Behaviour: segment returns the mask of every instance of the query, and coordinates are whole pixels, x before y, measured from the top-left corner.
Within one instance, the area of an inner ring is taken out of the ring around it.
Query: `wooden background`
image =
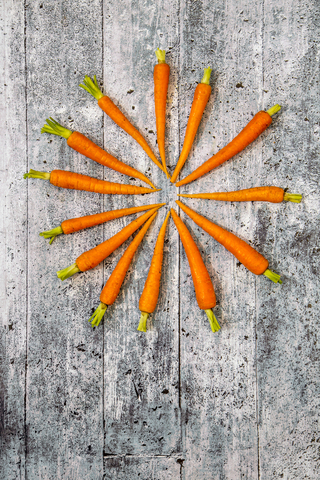
[[[1,235],[1,389],[0,432],[2,437],[0,479],[59,479],[220,480],[317,479],[319,472],[319,198],[319,68],[320,6],[318,0],[162,0],[72,0],[0,1],[1,29],[0,91],[1,97]],[[201,80],[203,68],[211,64],[213,91],[188,161],[183,170],[183,177],[232,139],[257,112],[278,103],[283,107],[270,127],[249,148],[199,181],[181,188],[181,192],[222,191],[273,184],[304,195],[302,204],[228,204],[197,200],[185,202],[250,243],[270,260],[270,268],[283,276],[283,286],[249,273],[234,257],[181,213],[197,242],[214,283],[218,301],[215,311],[222,331],[212,335],[206,316],[197,306],[188,264],[172,220],[169,224],[160,299],[146,335],[136,331],[139,318],[138,302],[159,228],[168,208],[161,209],[134,260],[119,296],[99,328],[92,329],[87,320],[98,305],[100,291],[128,242],[97,268],[61,283],[55,272],[73,263],[79,254],[114,234],[133,218],[128,217],[72,235],[58,237],[51,246],[38,233],[57,226],[65,219],[115,208],[165,201],[172,207],[178,191],[135,143],[103,114],[92,97],[78,87],[85,75],[96,75],[103,88],[143,134],[157,154],[152,75],[157,46],[166,49],[171,70],[167,115],[167,159],[172,173],[179,156],[195,86]],[[46,171],[61,168],[124,183],[128,179],[89,160],[69,149],[64,139],[39,132],[47,117],[52,116],[68,128],[84,133],[115,156],[146,173],[162,191],[141,198],[115,197],[61,190],[41,180],[23,180],[23,174],[31,168]]]

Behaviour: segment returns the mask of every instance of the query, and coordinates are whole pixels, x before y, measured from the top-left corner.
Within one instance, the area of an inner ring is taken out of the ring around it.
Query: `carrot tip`
[[[205,311],[209,320],[209,321],[211,328],[212,331],[215,332],[219,331],[221,327],[220,326],[212,310],[213,309],[206,309]]]
[[[139,323],[137,330],[142,332],[146,332],[147,330],[147,320],[149,316],[149,313],[145,312],[141,312],[141,315]]]
[[[264,275],[268,278],[275,283],[279,283],[282,284],[282,280],[280,279],[280,275],[277,274],[268,269],[262,274]]]
[[[88,321],[90,322],[92,327],[98,326],[100,323],[104,315],[107,308],[107,305],[101,302],[98,307]]]
[[[80,270],[76,264],[77,263],[75,263],[68,267],[67,267],[64,269],[57,272],[57,276],[63,281],[76,273],[80,272]]]
[[[44,237],[46,239],[50,238],[50,240],[49,244],[51,245],[51,244],[56,236],[60,234],[63,234],[63,231],[61,226],[60,226],[50,230],[39,233],[39,235]]]

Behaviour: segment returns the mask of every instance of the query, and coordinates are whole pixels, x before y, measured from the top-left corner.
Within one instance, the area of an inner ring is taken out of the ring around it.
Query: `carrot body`
[[[272,117],[266,111],[259,111],[253,118],[235,138],[228,144],[213,156],[206,161],[189,175],[175,184],[178,187],[187,184],[193,181],[207,173],[240,152],[256,139],[272,122]]]
[[[154,212],[153,214],[141,229],[130,244],[122,256],[119,261],[105,285],[101,293],[100,297],[100,301],[105,304],[109,305],[113,304],[119,292],[124,279],[128,269],[130,265],[134,255],[137,249],[145,235],[150,225],[154,219],[158,212]]]
[[[145,283],[144,288],[139,301],[139,308],[141,312],[151,313],[155,310],[157,303],[159,295],[161,274],[162,270],[163,254],[163,249],[166,230],[167,225],[170,214],[170,211],[166,217],[159,232],[154,251],[150,267],[147,278]]]
[[[72,148],[83,155],[105,166],[128,176],[140,179],[141,180],[149,185],[154,188],[152,182],[143,174],[134,168],[120,161],[113,156],[108,153],[97,145],[84,135],[76,131],[74,131],[67,140],[67,144]]]
[[[178,231],[188,259],[195,289],[196,297],[200,309],[206,310],[213,308],[216,304],[216,298],[212,282],[201,256],[200,252],[189,231],[183,222],[173,209],[171,209],[171,214]]]
[[[145,205],[137,207],[127,208],[114,210],[91,215],[80,217],[75,218],[66,220],[61,223],[61,227],[64,234],[70,234],[80,230],[84,229],[104,223],[114,219],[129,215],[140,212],[140,211],[149,210],[160,206],[160,204],[152,204],[150,205]]]
[[[153,74],[154,80],[154,90],[155,112],[156,119],[157,139],[159,151],[165,173],[169,177],[166,166],[165,153],[165,135],[166,113],[166,106],[168,85],[169,81],[170,67],[165,61],[165,51],[163,50],[157,49],[156,54],[160,63],[155,65]],[[159,59],[163,57],[163,61]]]
[[[249,201],[264,201],[274,203],[281,203],[284,199],[284,189],[277,187],[270,187],[267,186],[263,187],[258,187],[241,190],[237,191],[227,192],[207,193],[191,194],[183,194],[177,195],[182,197],[206,199],[222,201],[234,201],[238,202]]]
[[[128,239],[146,220],[152,216],[159,207],[151,210],[142,215],[125,227],[119,232],[107,240],[101,243],[95,247],[86,252],[85,252],[78,257],[75,262],[80,271],[84,272],[95,267]]]
[[[180,208],[198,225],[228,250],[249,270],[253,273],[257,275],[263,274],[267,270],[269,263],[262,255],[244,241],[235,235],[203,217],[190,208],[185,205],[180,201],[176,201]]]
[[[52,170],[50,176],[50,183],[56,186],[63,188],[81,190],[105,194],[138,194],[151,193],[157,191],[152,189],[143,187],[139,187],[132,185],[109,182],[73,172],[61,170]]]
[[[195,90],[192,106],[187,125],[183,147],[178,161],[173,174],[171,178],[171,182],[175,182],[183,166],[186,161],[190,151],[196,134],[203,114],[205,108],[209,99],[211,92],[211,86],[206,83],[199,83]]]

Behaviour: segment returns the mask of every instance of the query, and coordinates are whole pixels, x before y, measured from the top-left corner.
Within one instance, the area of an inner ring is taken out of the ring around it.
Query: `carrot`
[[[95,247],[81,254],[71,266],[57,272],[57,275],[62,281],[79,272],[83,272],[94,268],[95,267],[106,258],[129,238],[141,225],[157,211],[161,207],[157,207],[145,213],[133,221],[116,234],[107,240],[99,244]]]
[[[103,289],[100,296],[100,303],[98,307],[90,318],[92,327],[98,326],[101,321],[108,306],[113,304],[117,297],[129,267],[136,251],[144,237],[150,225],[157,214],[157,212],[155,212],[144,225],[134,239],[130,244],[120,259]]]
[[[154,90],[155,112],[156,119],[157,139],[159,151],[162,162],[163,168],[168,178],[170,178],[166,168],[165,151],[165,135],[166,113],[166,103],[170,69],[169,65],[165,61],[165,50],[161,50],[158,48],[155,52],[159,63],[154,68]]]
[[[84,135],[76,131],[72,131],[62,126],[51,117],[49,119],[45,119],[48,125],[44,125],[41,130],[41,133],[48,133],[63,137],[63,138],[67,139],[67,144],[72,148],[81,154],[100,164],[119,172],[125,175],[139,179],[151,186],[153,188],[155,188],[151,181],[142,173],[117,159],[108,153],[97,145]]]
[[[174,209],[171,209],[171,214],[177,228],[189,262],[198,304],[200,309],[205,310],[209,320],[212,331],[215,332],[219,330],[220,326],[216,318],[213,313],[212,309],[216,304],[216,299],[213,285],[208,272],[202,259],[200,252],[189,231]]]
[[[159,295],[162,266],[163,256],[163,250],[166,228],[170,214],[169,211],[166,217],[159,232],[154,251],[149,271],[139,303],[139,308],[141,312],[141,316],[138,328],[139,331],[146,332],[146,323],[150,313],[151,313],[155,310]]]
[[[60,234],[70,234],[80,230],[84,229],[104,223],[114,219],[133,214],[141,211],[148,210],[165,205],[165,203],[160,204],[154,204],[128,208],[119,209],[86,216],[69,219],[62,222],[60,226],[48,231],[41,232],[39,235],[45,238],[50,238],[50,245],[55,237]]]
[[[207,173],[243,150],[259,136],[272,122],[272,116],[282,108],[277,104],[266,112],[262,111],[258,112],[253,118],[233,140],[213,156],[206,161],[189,175],[175,184],[178,187],[187,184],[193,181]]]
[[[50,180],[50,183],[58,187],[70,189],[82,190],[87,191],[105,194],[129,194],[133,195],[138,194],[152,193],[162,189],[157,189],[155,190],[143,187],[139,187],[132,185],[116,183],[101,180],[91,177],[73,172],[61,170],[52,170],[50,173],[37,171],[30,169],[29,173],[24,174],[24,178],[37,178],[46,180]]]
[[[268,269],[269,262],[252,247],[235,235],[203,217],[190,208],[185,205],[180,201],[175,201],[178,205],[193,221],[227,249],[249,270],[253,273],[257,275],[263,274],[276,283],[282,283],[280,276]]]
[[[264,201],[272,203],[280,203],[284,201],[290,201],[296,203],[300,203],[302,196],[303,195],[286,193],[282,188],[271,186],[266,186],[262,187],[258,187],[235,191],[227,192],[206,193],[192,194],[178,194],[178,196],[190,198],[197,198],[224,201],[234,201],[238,202],[249,201]]]
[[[84,88],[87,92],[94,96],[98,101],[99,107],[119,126],[135,140],[143,149],[155,164],[164,172],[164,169],[153,153],[150,147],[142,135],[132,124],[120,110],[112,101],[108,96],[103,95],[97,83],[96,76],[94,76],[94,80],[93,82],[89,76],[85,76],[84,85],[80,84],[80,87]]]
[[[183,147],[177,164],[173,174],[171,178],[171,182],[175,182],[183,166],[186,161],[192,146],[196,134],[205,108],[209,99],[211,92],[211,87],[209,84],[210,77],[212,69],[208,68],[204,69],[204,75],[200,84],[198,84],[195,90],[192,106],[187,125]]]

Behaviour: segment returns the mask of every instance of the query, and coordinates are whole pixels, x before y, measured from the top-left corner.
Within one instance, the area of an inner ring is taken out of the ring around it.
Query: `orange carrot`
[[[100,303],[98,307],[90,318],[92,327],[98,326],[101,321],[108,306],[113,304],[117,297],[125,277],[134,255],[145,235],[150,225],[157,214],[157,212],[155,212],[144,225],[134,239],[130,244],[120,259],[103,289],[100,296]]]
[[[212,331],[215,332],[220,329],[219,323],[213,313],[212,309],[216,304],[216,299],[213,285],[208,272],[203,261],[199,250],[188,229],[180,218],[176,213],[174,209],[171,209],[171,214],[177,228],[189,262],[198,304],[200,309],[205,310],[209,320]]]
[[[83,155],[105,166],[121,173],[125,175],[139,179],[151,186],[153,188],[155,188],[151,181],[147,177],[137,170],[120,161],[108,153],[97,145],[84,135],[76,131],[72,131],[62,126],[51,117],[45,121],[49,124],[45,124],[41,130],[41,133],[48,133],[63,137],[63,138],[67,139],[67,145]]]
[[[180,201],[175,201],[179,206],[193,221],[227,249],[249,270],[253,273],[257,275],[263,274],[276,283],[282,283],[280,276],[268,269],[269,262],[252,247],[235,235],[203,217],[190,208],[185,205]]]
[[[282,188],[270,186],[266,186],[262,187],[258,187],[235,191],[227,192],[204,193],[194,194],[178,194],[178,196],[189,198],[196,198],[223,201],[232,201],[236,202],[251,201],[264,201],[272,203],[280,203],[284,201],[290,201],[296,203],[300,203],[302,196],[303,195],[286,193]]]
[[[70,189],[82,190],[87,191],[105,194],[129,194],[134,195],[139,194],[152,193],[162,189],[157,189],[155,190],[143,187],[139,187],[132,185],[116,183],[101,180],[91,177],[73,172],[61,170],[52,170],[51,173],[47,172],[41,172],[30,169],[29,173],[24,174],[24,178],[37,178],[46,180],[50,180],[50,183],[58,187]]]
[[[165,203],[160,204],[154,204],[146,205],[135,207],[119,209],[86,216],[69,219],[62,222],[60,226],[48,231],[41,232],[39,235],[45,238],[50,238],[50,245],[55,237],[60,234],[70,234],[80,230],[95,226],[109,221],[118,218],[140,212],[141,211],[148,210],[165,205]]]
[[[91,269],[95,267],[106,258],[121,245],[149,218],[161,207],[157,207],[142,215],[133,221],[116,234],[107,240],[99,244],[95,247],[83,253],[77,258],[75,263],[68,267],[57,272],[57,275],[62,281],[79,272],[83,272]]]
[[[120,110],[112,101],[108,96],[103,95],[97,83],[96,76],[94,76],[94,80],[93,82],[89,76],[85,76],[84,85],[80,84],[80,87],[84,88],[87,92],[94,96],[98,101],[99,107],[121,128],[128,133],[131,137],[135,139],[155,164],[164,172],[164,169],[153,153],[150,147],[142,135],[132,124]]]
[[[192,106],[187,125],[183,147],[177,164],[173,174],[171,178],[171,182],[175,182],[183,166],[186,161],[192,146],[196,134],[205,108],[209,99],[211,92],[211,87],[209,84],[210,77],[212,69],[208,68],[204,69],[204,75],[200,84],[198,84],[195,90]]]
[[[154,90],[155,112],[156,119],[157,139],[160,156],[164,170],[168,178],[170,178],[166,168],[165,151],[165,135],[166,113],[166,104],[170,70],[169,65],[165,61],[165,50],[161,50],[158,48],[155,52],[159,63],[154,68]]]
[[[273,122],[271,117],[281,109],[280,105],[276,104],[274,107],[270,108],[267,112],[263,111],[258,112],[240,133],[228,144],[213,156],[206,161],[189,175],[175,184],[178,187],[187,184],[193,181],[207,173],[243,150],[251,143]]]
[[[169,211],[159,232],[154,251],[149,271],[142,294],[141,295],[139,303],[139,308],[141,312],[141,316],[138,328],[139,331],[146,332],[146,323],[150,313],[151,313],[155,310],[159,295],[162,266],[163,256],[163,250],[166,228],[170,213]]]

